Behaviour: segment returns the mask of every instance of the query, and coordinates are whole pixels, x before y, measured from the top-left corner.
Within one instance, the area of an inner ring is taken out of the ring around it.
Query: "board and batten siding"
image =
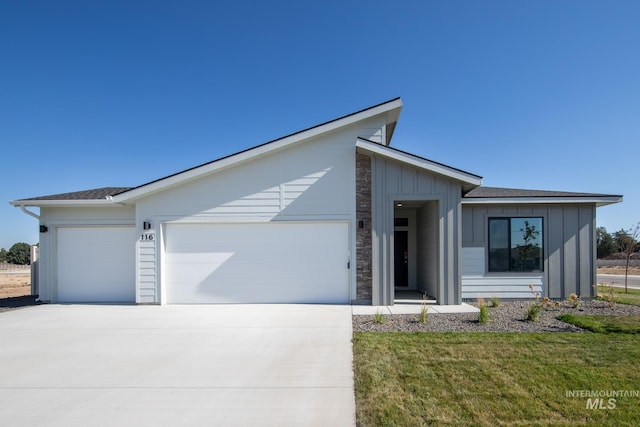
[[[160,286],[162,271],[162,224],[173,223],[223,223],[289,221],[349,221],[350,249],[355,247],[355,233],[353,223],[355,216],[355,141],[364,135],[375,142],[382,142],[385,137],[385,119],[374,118],[355,125],[319,136],[228,168],[140,199],[136,201],[136,220],[139,228],[145,220],[152,223],[153,241],[138,241],[138,303],[161,303]],[[352,269],[350,282],[355,284],[355,269]]]
[[[40,301],[51,301],[56,297],[55,292],[59,275],[58,270],[57,250],[58,244],[58,229],[68,227],[94,227],[133,226],[135,222],[135,209],[131,206],[121,206],[107,205],[99,207],[59,207],[49,206],[40,208],[40,224],[47,226],[48,232],[39,234],[39,256],[38,265],[39,297]]]
[[[462,204],[462,289],[463,299],[499,297],[521,299],[534,297],[529,285],[533,285],[533,291],[553,299],[565,299],[572,293],[582,296],[590,297],[594,295],[593,285],[596,284],[595,247],[595,204],[579,204],[515,205],[482,205]],[[488,221],[489,217],[543,217],[544,271],[541,273],[489,273],[487,265],[488,243]]]
[[[458,256],[460,247],[460,216],[461,186],[459,182],[380,156],[372,154],[372,210],[373,266],[372,276],[373,288],[372,301],[373,305],[393,305],[394,295],[393,267],[394,201],[402,200],[423,201],[423,205],[417,212],[418,251],[417,274],[418,288],[426,289],[436,297],[439,304],[459,304],[461,300]],[[430,227],[436,228],[435,236],[430,239],[420,234]]]

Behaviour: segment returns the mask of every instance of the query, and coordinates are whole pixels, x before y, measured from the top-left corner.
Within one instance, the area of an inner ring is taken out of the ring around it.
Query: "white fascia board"
[[[122,203],[193,180],[212,173],[247,161],[252,160],[300,142],[376,116],[384,114],[388,122],[397,120],[403,104],[399,98],[363,111],[312,128],[247,150],[194,168],[142,186],[138,188],[113,196],[113,202]]]
[[[94,200],[28,200],[20,201],[22,200],[11,201],[8,203],[15,207],[26,206],[32,207],[55,206],[85,206],[109,206],[114,204],[113,200],[103,199],[98,199]]]
[[[497,204],[576,204],[593,203],[599,207],[622,202],[622,197],[612,196],[614,197],[598,196],[593,197],[529,197],[507,198],[462,198],[462,204],[472,205]]]
[[[439,164],[407,154],[390,149],[385,146],[362,139],[358,139],[356,143],[356,147],[375,154],[417,167],[421,169],[447,177],[474,186],[480,186],[482,183],[482,178],[474,175]]]

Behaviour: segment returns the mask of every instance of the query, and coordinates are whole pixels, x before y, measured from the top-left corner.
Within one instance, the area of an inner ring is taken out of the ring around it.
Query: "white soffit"
[[[105,199],[65,200],[44,200],[40,199],[26,200],[19,200],[11,201],[8,203],[15,207],[24,206],[35,207],[48,206],[52,207],[77,206],[83,206],[87,207],[96,206],[104,207],[107,206],[113,206],[113,200],[106,198]]]
[[[416,156],[386,147],[380,144],[359,138],[356,143],[356,147],[369,152],[404,163],[417,167],[421,169],[447,177],[461,182],[467,184],[472,187],[476,187],[482,185],[482,178],[478,176],[444,165]]]
[[[618,196],[599,196],[589,197],[584,196],[580,197],[514,197],[510,198],[506,197],[502,198],[462,198],[462,204],[474,205],[479,204],[576,204],[595,203],[597,207],[599,207],[622,202],[623,198]]]
[[[311,128],[249,149],[175,174],[140,186],[112,197],[114,203],[124,203],[201,177],[212,173],[265,155],[303,141],[376,116],[383,115],[388,123],[394,123],[398,119],[402,105],[401,99],[398,98],[361,111]]]

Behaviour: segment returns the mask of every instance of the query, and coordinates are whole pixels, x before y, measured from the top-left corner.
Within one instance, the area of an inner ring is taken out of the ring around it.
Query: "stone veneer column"
[[[356,279],[356,299],[355,303],[366,304],[371,304],[372,300],[372,245],[371,222],[372,215],[371,202],[371,158],[363,154],[356,152]],[[360,228],[360,221],[363,221],[363,228]]]

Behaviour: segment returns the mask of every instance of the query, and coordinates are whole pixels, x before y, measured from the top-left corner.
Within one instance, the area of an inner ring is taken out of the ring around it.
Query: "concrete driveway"
[[[351,306],[286,305],[123,306],[111,305],[42,305],[0,313],[0,416],[2,425],[13,426],[343,426],[355,425],[355,408],[353,384]]]

